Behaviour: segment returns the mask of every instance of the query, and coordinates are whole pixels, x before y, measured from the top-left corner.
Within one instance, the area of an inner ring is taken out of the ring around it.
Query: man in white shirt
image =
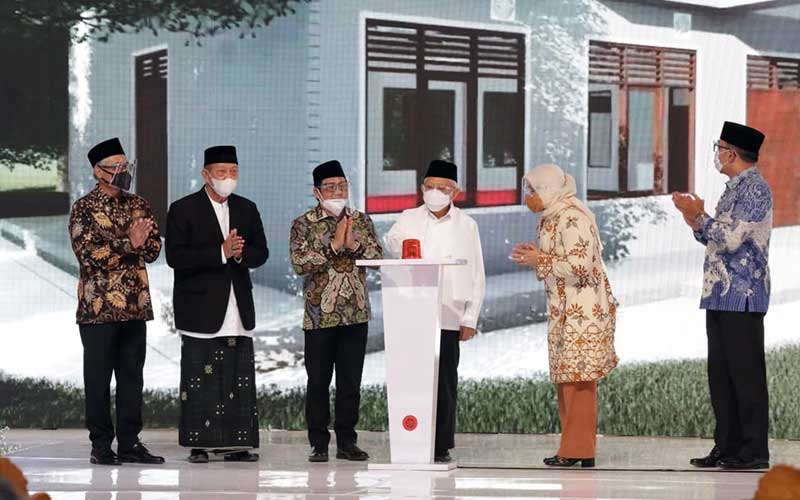
[[[173,302],[175,325],[182,337],[180,396],[181,402],[181,419],[179,427],[179,444],[191,448],[189,462],[208,463],[208,450],[223,454],[226,461],[256,461],[259,457],[246,449],[258,447],[259,442],[252,332],[256,324],[250,270],[264,265],[269,255],[262,222],[256,205],[248,199],[233,194],[238,180],[239,166],[235,148],[231,146],[215,146],[205,150],[203,176],[205,183],[202,189],[173,203],[168,211],[165,247],[167,262],[174,270]]]
[[[446,258],[463,259],[468,263],[463,266],[449,266],[444,269],[442,288],[441,333],[435,447],[435,462],[446,463],[451,461],[449,450],[454,448],[459,352],[459,341],[466,341],[475,336],[480,310],[485,294],[485,275],[481,245],[477,223],[452,203],[458,195],[456,164],[434,159],[430,164],[421,188],[425,205],[403,212],[386,236],[387,249],[398,257],[401,253],[403,240],[416,239],[420,241],[422,259]]]

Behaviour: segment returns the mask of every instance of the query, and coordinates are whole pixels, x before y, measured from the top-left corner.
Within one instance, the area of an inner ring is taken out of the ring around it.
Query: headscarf
[[[536,167],[526,174],[524,178],[540,197],[544,207],[542,217],[546,218],[556,214],[569,207],[574,207],[586,215],[594,229],[598,244],[601,251],[603,247],[598,226],[594,215],[588,207],[576,197],[577,192],[576,183],[574,177],[563,172],[561,168],[554,164],[544,164]]]

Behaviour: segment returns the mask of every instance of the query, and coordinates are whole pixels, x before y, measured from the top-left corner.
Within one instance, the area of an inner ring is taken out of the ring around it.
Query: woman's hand
[[[532,268],[536,267],[539,256],[541,252],[535,242],[529,242],[516,245],[512,253],[511,258],[513,261],[520,265],[527,266]]]

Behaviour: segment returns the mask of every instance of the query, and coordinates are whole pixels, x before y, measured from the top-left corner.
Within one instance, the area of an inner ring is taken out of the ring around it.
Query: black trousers
[[[94,448],[105,448],[110,447],[115,437],[115,429],[111,419],[110,396],[110,383],[113,372],[116,382],[116,434],[119,450],[126,451],[138,442],[138,436],[142,429],[142,403],[143,373],[146,351],[146,325],[144,321],[129,321],[125,322],[94,325],[80,325],[79,329],[84,350],[83,363],[85,397],[86,425],[90,433],[90,439]]]
[[[359,420],[360,390],[367,341],[368,323],[305,331],[305,365],[308,378],[306,397],[306,417],[310,446],[326,448],[330,441],[329,425],[331,420],[329,389],[335,367],[336,379],[335,420],[334,427],[339,447],[357,443],[357,435],[355,428]]]
[[[441,334],[438,382],[437,410],[435,440],[435,453],[440,454],[455,447],[454,441],[456,425],[457,396],[458,374],[457,370],[460,356],[460,331],[442,330]]]
[[[708,375],[710,394],[716,421],[715,442],[724,457],[747,460],[760,459],[769,460],[768,439],[768,391],[765,362],[763,313],[715,311],[707,311],[706,323],[708,340]]]

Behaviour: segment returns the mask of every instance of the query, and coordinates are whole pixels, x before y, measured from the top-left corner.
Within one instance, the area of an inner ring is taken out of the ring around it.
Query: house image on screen
[[[602,222],[621,210],[664,213],[655,226],[644,217],[629,265],[643,274],[659,255],[702,253],[671,208],[668,194],[676,190],[702,193],[711,211],[726,181],[712,169],[712,146],[725,120],[745,122],[767,133],[759,165],[775,193],[775,226],[789,229],[800,221],[800,1],[735,1],[463,0],[455,1],[323,0],[297,4],[297,12],[241,39],[235,29],[203,40],[200,46],[181,34],[117,34],[107,42],[90,42],[71,46],[70,186],[74,200],[94,185],[84,155],[93,143],[117,135],[140,162],[137,191],[150,200],[161,224],[170,202],[201,188],[202,149],[215,144],[236,144],[241,165],[239,192],[259,204],[271,249],[271,261],[254,275],[257,282],[284,291],[294,279],[288,263],[288,237],[291,220],[313,205],[311,171],[315,165],[332,158],[341,160],[350,179],[352,203],[372,216],[381,234],[387,230],[400,211],[420,204],[419,184],[430,159],[445,159],[459,165],[460,205],[479,222],[489,277],[501,277],[509,301],[531,301],[519,294],[534,287],[529,273],[521,273],[507,257],[515,243],[534,239],[536,219],[521,206],[520,185],[523,174],[538,163],[557,163],[576,178],[580,196],[588,200]],[[672,294],[672,290],[649,290],[653,297]]]

